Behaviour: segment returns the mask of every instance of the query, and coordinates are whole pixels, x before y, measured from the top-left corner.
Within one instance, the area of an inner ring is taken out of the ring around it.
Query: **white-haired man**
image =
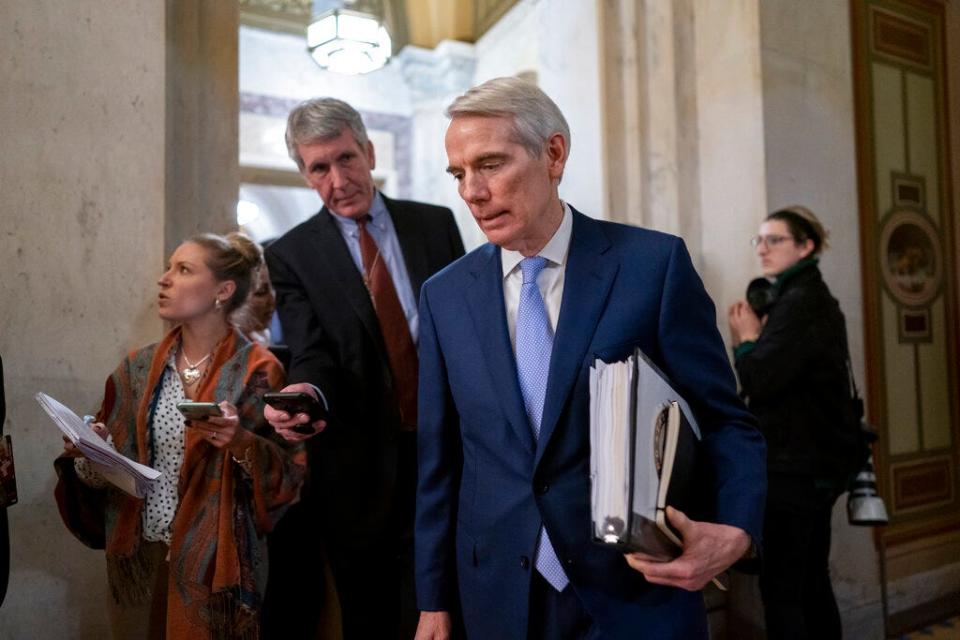
[[[520,80],[500,78],[474,88],[453,102],[445,140],[449,167],[462,196],[489,242],[430,279],[423,288],[420,304],[420,385],[416,543],[416,585],[421,615],[417,638],[445,638],[451,631],[451,611],[461,610],[469,638],[707,638],[706,615],[699,589],[743,556],[759,538],[765,489],[764,445],[752,418],[741,403],[716,325],[714,308],[679,237],[593,220],[559,199],[558,190],[571,144],[568,126],[560,110],[541,90]],[[673,562],[659,563],[638,555],[626,556],[590,542],[588,407],[589,366],[598,355],[607,361],[620,360],[639,346],[669,376],[698,414],[709,477],[708,521],[698,522],[675,510],[668,515],[684,538],[684,553]]]

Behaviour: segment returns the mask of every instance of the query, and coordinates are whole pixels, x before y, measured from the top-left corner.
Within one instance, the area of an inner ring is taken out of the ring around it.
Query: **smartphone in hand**
[[[272,407],[287,413],[292,417],[299,413],[303,413],[309,415],[310,423],[296,426],[292,430],[297,433],[306,434],[312,434],[314,430],[311,423],[321,420],[326,420],[330,417],[327,407],[307,392],[268,392],[264,394],[264,401]]]
[[[177,409],[189,420],[194,420],[203,421],[210,417],[218,417],[222,416],[222,412],[218,403],[210,402],[181,401],[177,403]]]

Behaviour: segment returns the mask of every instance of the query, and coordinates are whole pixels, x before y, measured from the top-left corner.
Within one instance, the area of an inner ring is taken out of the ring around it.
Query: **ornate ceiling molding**
[[[311,17],[312,5],[311,0],[240,0],[240,20],[241,24],[274,31],[303,35]]]
[[[518,0],[383,0],[385,19],[394,42],[394,53],[399,52],[410,40],[409,34],[419,34],[416,44],[430,48],[443,40],[455,40],[475,42],[508,11],[517,4]],[[240,0],[240,23],[253,27],[300,35],[304,34],[311,17],[312,0]],[[465,23],[470,33],[464,32]]]

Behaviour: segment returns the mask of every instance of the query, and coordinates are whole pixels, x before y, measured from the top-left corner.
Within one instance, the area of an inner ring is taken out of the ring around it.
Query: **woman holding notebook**
[[[846,487],[850,464],[856,444],[856,419],[852,414],[845,319],[818,269],[818,257],[827,246],[827,233],[812,211],[798,206],[768,214],[753,242],[765,278],[755,280],[748,290],[748,298],[731,305],[728,318],[735,352],[735,363],[743,394],[767,441],[768,493],[763,538],[763,568],[760,580],[768,637],[781,639],[806,638],[828,640],[842,637],[840,619],[829,576],[830,524],[833,504]]]
[[[242,638],[257,637],[259,607],[265,585],[266,534],[296,496],[302,480],[303,450],[276,437],[262,416],[262,394],[283,387],[283,370],[267,349],[246,339],[230,321],[243,310],[263,261],[259,247],[241,233],[225,236],[202,234],[180,245],[172,255],[166,272],[160,277],[157,304],[160,318],[175,324],[161,341],[130,353],[107,381],[103,401],[92,426],[121,454],[164,472],[141,500],[123,492],[100,476],[96,467],[68,442],[55,464],[59,478],[56,495],[61,514],[70,531],[89,547],[105,549],[111,594],[110,617],[115,637]],[[182,415],[184,401],[193,401],[192,421]]]

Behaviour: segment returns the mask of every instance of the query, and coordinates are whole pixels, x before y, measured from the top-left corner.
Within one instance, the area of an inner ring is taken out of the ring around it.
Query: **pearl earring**
[[[215,307],[216,311],[221,309],[223,303],[222,303],[221,299],[217,298],[215,298]]]

